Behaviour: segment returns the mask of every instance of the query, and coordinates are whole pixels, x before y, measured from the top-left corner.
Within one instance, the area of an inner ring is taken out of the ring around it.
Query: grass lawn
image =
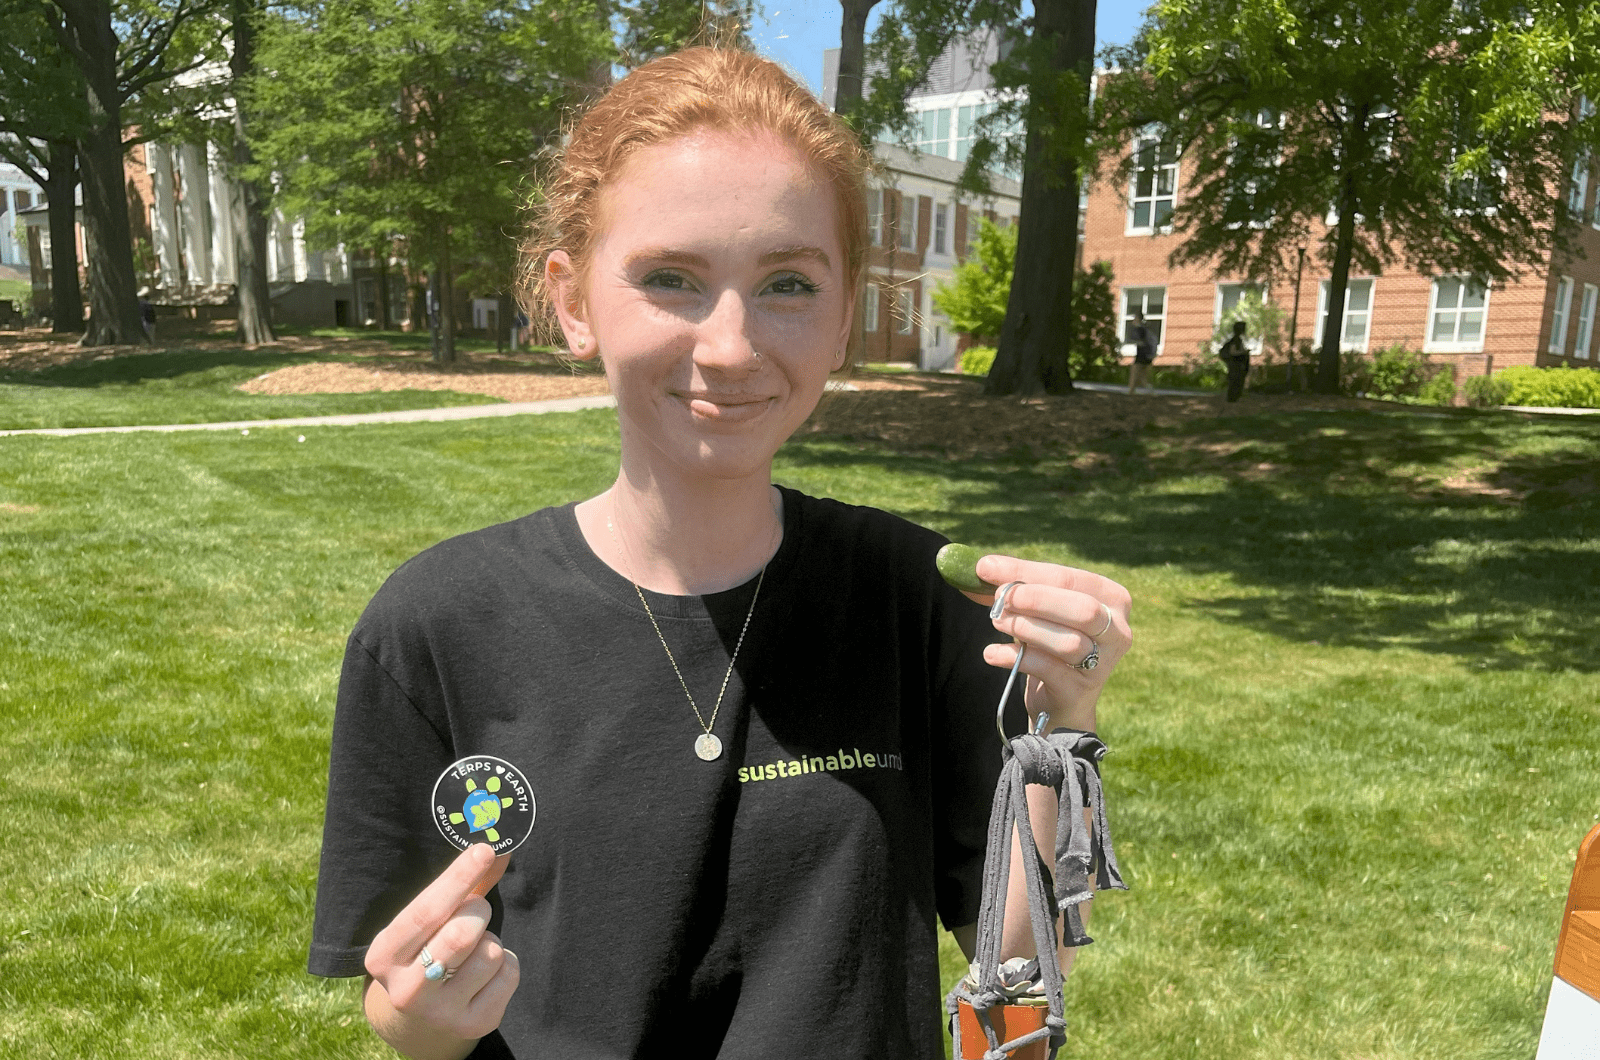
[[[1594,494],[1600,423],[1362,412],[1258,416],[1115,436],[1088,452],[966,462],[836,438],[793,443],[780,458],[779,480],[810,491],[885,507],[984,547],[1097,567],[1133,589],[1138,640],[1102,706],[1111,820],[1132,891],[1100,899],[1069,995],[1069,1058],[1527,1058],[1533,1053],[1573,850],[1599,814],[1600,505]],[[0,1054],[45,1057],[387,1057],[356,1015],[355,987],[305,975],[328,734],[342,641],[359,610],[392,567],[438,538],[600,490],[613,468],[617,432],[610,412],[450,423],[250,433],[0,439],[0,806],[7,823],[0,873]]]
[[[8,300],[13,301],[19,311],[25,311],[31,299],[31,283],[27,280],[0,279],[0,300]]]
[[[333,354],[316,355],[284,349],[182,348],[56,366],[33,372],[0,371],[0,429],[207,422],[382,411],[493,403],[497,398],[449,391],[404,390],[346,394],[269,395],[242,393],[235,388],[257,376],[293,364],[336,358]]]

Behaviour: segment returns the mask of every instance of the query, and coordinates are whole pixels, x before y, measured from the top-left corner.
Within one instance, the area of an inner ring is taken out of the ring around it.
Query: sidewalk
[[[0,437],[25,436],[69,436],[112,433],[206,431],[302,427],[337,426],[416,422],[436,422],[574,411],[615,406],[615,399],[612,394],[538,401],[384,412],[206,423],[0,430]]]
[[[1145,395],[1183,397],[1216,397],[1221,396],[1222,391],[1141,388],[1138,394]],[[1109,393],[1127,393],[1127,385],[1077,380],[1073,380],[1073,388]]]

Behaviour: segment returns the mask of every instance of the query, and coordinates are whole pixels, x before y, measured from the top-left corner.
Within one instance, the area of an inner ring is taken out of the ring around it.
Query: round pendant
[[[721,740],[712,733],[704,733],[696,738],[694,742],[694,749],[697,756],[701,759],[708,762],[718,759],[722,753],[723,748]]]

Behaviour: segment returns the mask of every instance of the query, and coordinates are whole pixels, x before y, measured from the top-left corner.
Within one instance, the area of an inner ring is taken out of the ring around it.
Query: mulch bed
[[[848,382],[848,389],[831,391],[797,436],[842,436],[881,443],[896,449],[955,458],[1026,454],[1079,446],[1089,440],[1152,426],[1174,426],[1191,420],[1275,412],[1368,408],[1401,409],[1405,406],[1340,397],[1247,394],[1238,404],[1228,405],[1217,395],[1162,397],[1079,390],[1070,395],[1022,399],[984,396],[979,379],[927,373],[896,374],[859,371]],[[355,392],[406,389],[453,390],[523,401],[607,393],[604,377],[588,365],[576,365],[546,352],[466,354],[455,365],[433,365],[426,351],[398,351],[383,340],[354,337],[320,338],[289,336],[278,346],[287,352],[337,356],[347,362],[321,362],[283,367],[242,385],[242,391],[271,394]],[[54,366],[153,352],[148,346],[79,348],[71,337],[54,338],[38,330],[0,333],[0,370],[31,372]],[[170,336],[185,349],[226,349],[237,345],[227,330],[197,322]]]

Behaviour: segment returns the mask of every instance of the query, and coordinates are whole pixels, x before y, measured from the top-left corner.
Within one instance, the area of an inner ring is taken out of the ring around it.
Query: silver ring
[[[1113,618],[1108,606],[1102,602],[1100,605],[1105,613],[1105,624],[1101,630],[1091,635],[1091,639],[1096,639],[1104,635],[1111,627],[1113,623]]]
[[[1095,639],[1090,637],[1090,650],[1086,656],[1079,663],[1073,664],[1074,668],[1086,671],[1096,669],[1099,660],[1098,649],[1098,645]]]
[[[419,958],[425,979],[432,982],[439,982],[446,981],[453,975],[453,971],[433,958],[425,946],[420,951]]]

